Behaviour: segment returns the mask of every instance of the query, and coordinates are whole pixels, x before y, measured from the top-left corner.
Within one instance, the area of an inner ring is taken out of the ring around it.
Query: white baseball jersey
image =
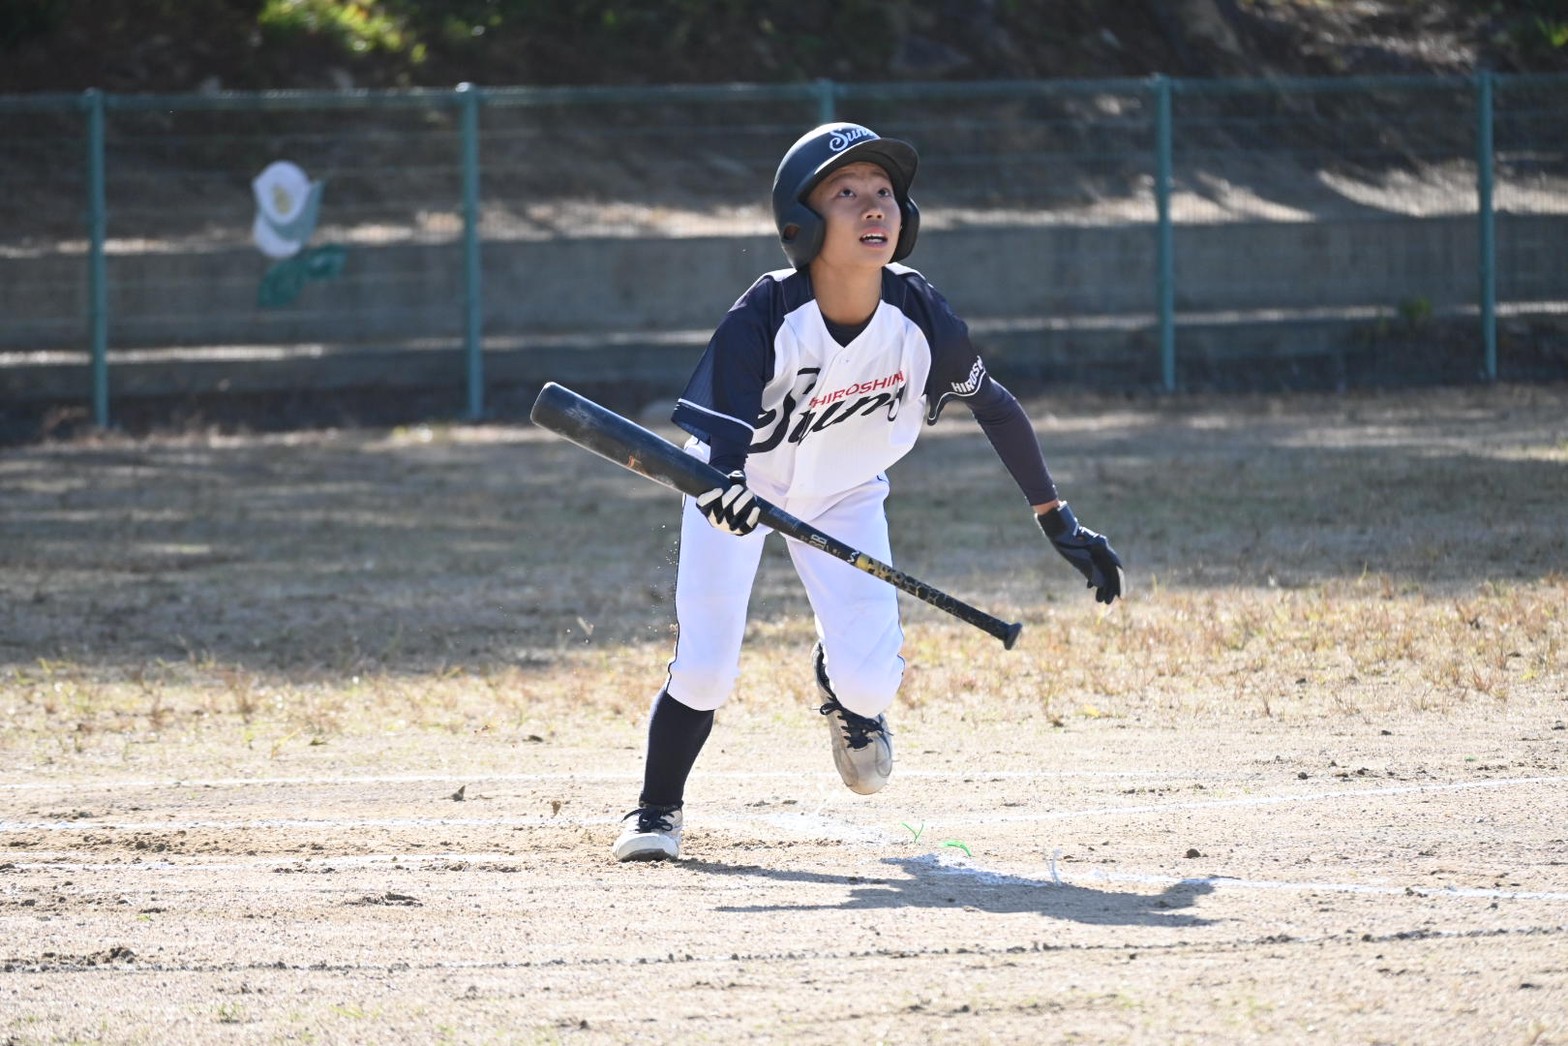
[[[948,398],[973,396],[987,378],[964,323],[917,270],[895,264],[883,268],[881,301],[868,323],[847,346],[834,340],[813,296],[808,272],[785,269],[764,274],[734,305],[719,326],[673,414],[673,421],[705,444],[749,447],[746,468],[748,486],[796,515],[877,476],[911,449],[923,423],[934,423]]]

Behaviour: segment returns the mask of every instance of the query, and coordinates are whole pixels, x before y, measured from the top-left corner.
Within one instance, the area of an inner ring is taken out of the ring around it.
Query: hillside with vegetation
[[[1118,0],[767,0],[199,0],[11,0],[0,8],[0,93],[101,89],[122,92],[445,86],[464,81],[495,85],[781,82],[820,78],[861,81],[1140,77],[1156,73],[1186,77],[1568,71],[1568,0]]]

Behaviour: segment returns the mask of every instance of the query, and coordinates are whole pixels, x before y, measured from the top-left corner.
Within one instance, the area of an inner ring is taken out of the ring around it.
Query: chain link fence
[[[110,400],[365,387],[437,389],[438,408],[473,417],[495,412],[507,389],[554,377],[675,389],[724,310],[758,273],[782,265],[766,200],[776,160],[799,133],[826,119],[853,119],[920,148],[921,243],[912,259],[967,317],[995,372],[1019,379],[1156,389],[1338,387],[1369,384],[1561,377],[1568,373],[1561,314],[1568,299],[1568,76],[1470,78],[749,85],[153,96],[8,96],[0,107],[0,413],[41,402],[90,404],[95,423],[110,423]],[[319,185],[319,212],[297,257],[269,257],[257,248],[254,179],[276,161],[289,161]]]
[[[1565,190],[1568,157],[1568,79],[1535,77],[1498,79],[1494,136],[1496,182],[1498,299],[1504,316],[1559,314],[1568,308],[1562,247],[1564,235],[1563,217],[1568,214],[1568,194]],[[1516,331],[1524,329],[1523,319],[1506,326]]]

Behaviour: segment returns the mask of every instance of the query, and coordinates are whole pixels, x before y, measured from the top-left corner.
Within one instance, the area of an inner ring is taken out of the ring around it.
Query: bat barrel
[[[535,423],[600,456],[648,478],[686,494],[696,496],[725,482],[723,475],[709,465],[647,429],[556,383],[550,381],[541,390],[529,415]]]

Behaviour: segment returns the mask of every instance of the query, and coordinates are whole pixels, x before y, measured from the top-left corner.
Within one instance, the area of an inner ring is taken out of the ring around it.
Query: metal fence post
[[[831,79],[819,78],[815,83],[818,112],[818,124],[825,124],[835,120],[835,84]]]
[[[1493,73],[1484,70],[1476,74],[1478,228],[1481,332],[1484,346],[1484,373],[1487,381],[1496,381],[1498,376],[1496,315],[1496,279],[1494,191]]]
[[[108,321],[107,281],[105,247],[107,224],[105,177],[105,96],[99,89],[88,89],[83,97],[88,119],[87,151],[88,177],[87,223],[88,227],[88,319],[90,346],[91,392],[94,425],[107,429],[109,422],[108,374],[107,361]]]
[[[1152,82],[1156,105],[1156,160],[1155,195],[1157,214],[1157,273],[1156,282],[1159,334],[1163,387],[1168,393],[1176,390],[1174,294],[1174,248],[1171,212],[1172,174],[1172,84],[1168,76],[1156,75]]]
[[[467,416],[469,420],[478,420],[484,412],[482,281],[479,222],[479,186],[480,178],[478,141],[480,90],[469,82],[457,85],[456,96],[461,115],[464,306],[464,330],[467,377]]]

